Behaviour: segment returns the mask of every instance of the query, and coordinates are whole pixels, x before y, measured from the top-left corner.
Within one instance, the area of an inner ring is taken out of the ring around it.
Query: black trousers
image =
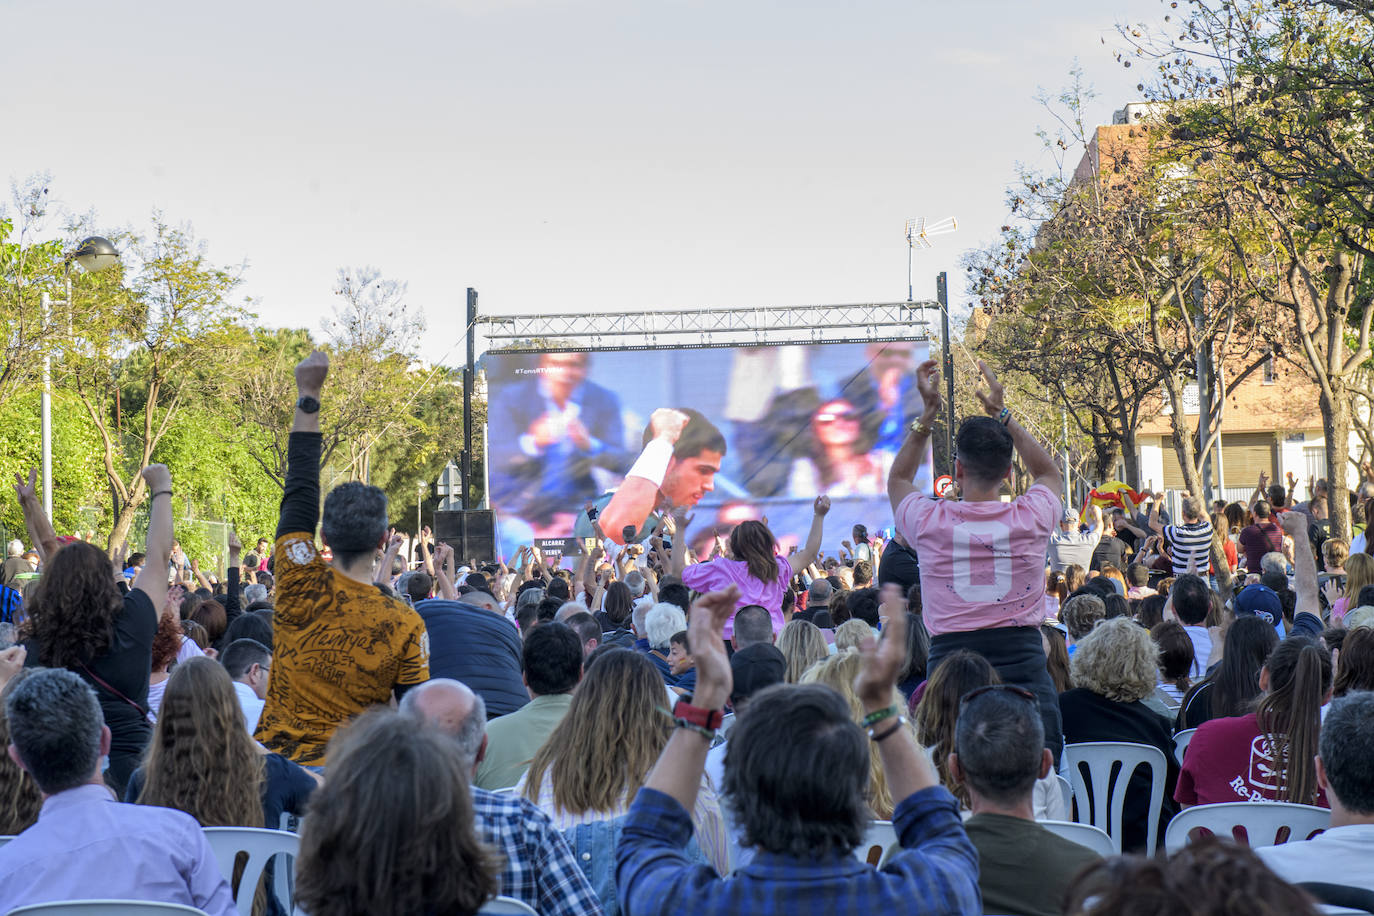
[[[1052,751],[1057,767],[1061,755],[1063,744],[1062,720],[1056,691],[1047,670],[1041,634],[1038,627],[1008,627],[937,635],[932,637],[927,666],[927,675],[933,672],[941,660],[957,650],[967,649],[983,656],[998,673],[1003,683],[1020,686],[1035,694],[1039,703],[1045,734],[1045,746]]]

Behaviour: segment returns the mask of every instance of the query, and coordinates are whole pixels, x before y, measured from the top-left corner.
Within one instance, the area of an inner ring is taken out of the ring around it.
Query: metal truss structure
[[[608,350],[640,350],[821,343],[863,343],[876,341],[922,339],[928,337],[929,325],[924,316],[925,310],[942,308],[937,300],[902,302],[664,311],[542,314],[477,317],[483,336],[502,352],[556,352]]]

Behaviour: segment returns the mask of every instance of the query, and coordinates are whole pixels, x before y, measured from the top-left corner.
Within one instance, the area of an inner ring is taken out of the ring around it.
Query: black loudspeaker
[[[473,560],[480,562],[495,562],[497,553],[495,535],[494,514],[492,510],[441,511],[435,511],[433,529],[436,539],[453,546],[456,561],[461,565]]]

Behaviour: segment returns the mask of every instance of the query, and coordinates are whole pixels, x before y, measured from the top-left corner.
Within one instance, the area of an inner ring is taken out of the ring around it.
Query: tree
[[[101,457],[111,500],[113,522],[108,543],[112,550],[127,537],[136,513],[148,495],[142,472],[182,410],[204,390],[201,375],[213,374],[226,350],[233,321],[245,313],[227,298],[239,282],[238,273],[212,264],[188,227],[169,225],[160,214],[154,214],[150,234],[125,237],[125,267],[94,276],[74,290],[71,327],[65,332],[58,365],[63,379],[84,407],[99,437]]]
[[[229,434],[252,444],[251,456],[279,487],[284,484],[288,435],[295,394],[291,368],[319,344],[331,354],[329,401],[323,417],[323,488],[348,480],[364,480],[387,491],[395,520],[404,521],[415,502],[420,480],[431,481],[462,446],[461,391],[452,369],[421,365],[415,350],[426,326],[405,302],[405,284],[385,279],[376,268],[340,269],[334,289],[341,300],[325,327],[328,341],[317,344],[305,330],[241,329],[236,342],[236,356],[222,388],[223,399],[235,406],[239,422]],[[480,424],[486,406],[477,399],[473,409]]]
[[[1374,138],[1367,129],[1374,93],[1369,69],[1374,49],[1374,19],[1368,5],[1334,0],[1190,0],[1182,23],[1127,30],[1138,56],[1155,60],[1159,77],[1147,90],[1156,98],[1176,102],[1169,115],[1174,141],[1223,176],[1221,199],[1226,211],[1227,241],[1251,293],[1285,313],[1296,351],[1283,352],[1318,388],[1331,493],[1330,506],[1333,534],[1349,536],[1346,464],[1350,462],[1351,402],[1357,375],[1371,357],[1371,317],[1366,260],[1374,251]]]
[[[1132,129],[1122,143],[1108,136],[1088,135],[1082,113],[1090,94],[1075,71],[1073,84],[1049,107],[1062,127],[1054,134],[1041,132],[1048,148],[1057,152],[1058,173],[1025,172],[1009,197],[1015,224],[1004,226],[1001,240],[978,254],[968,263],[972,290],[992,319],[983,347],[1001,363],[1015,365],[1067,406],[1079,430],[1093,443],[1099,480],[1121,454],[1129,483],[1140,485],[1134,439],[1141,420],[1167,406],[1178,461],[1190,491],[1202,493],[1201,465],[1216,442],[1223,396],[1194,432],[1187,423],[1183,392],[1203,350],[1219,368],[1237,354],[1245,361],[1235,378],[1204,379],[1202,384],[1224,396],[1263,362],[1265,323],[1237,287],[1224,249],[1215,243],[1217,211],[1206,176],[1179,173],[1176,153],[1148,123]],[[1063,154],[1075,149],[1085,154],[1078,168],[1069,174]]]
[[[0,406],[17,393],[39,384],[42,356],[49,343],[53,324],[42,321],[41,298],[43,290],[60,282],[62,248],[59,240],[37,241],[48,212],[48,187],[44,178],[38,177],[12,186],[12,207],[0,210]]]

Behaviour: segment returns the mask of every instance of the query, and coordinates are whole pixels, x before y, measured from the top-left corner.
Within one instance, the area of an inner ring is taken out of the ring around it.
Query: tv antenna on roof
[[[934,247],[931,236],[946,234],[957,231],[957,220],[953,217],[944,218],[928,224],[925,216],[906,220],[906,238],[908,242],[908,302],[914,301],[912,275],[913,252],[917,249],[926,250]]]

